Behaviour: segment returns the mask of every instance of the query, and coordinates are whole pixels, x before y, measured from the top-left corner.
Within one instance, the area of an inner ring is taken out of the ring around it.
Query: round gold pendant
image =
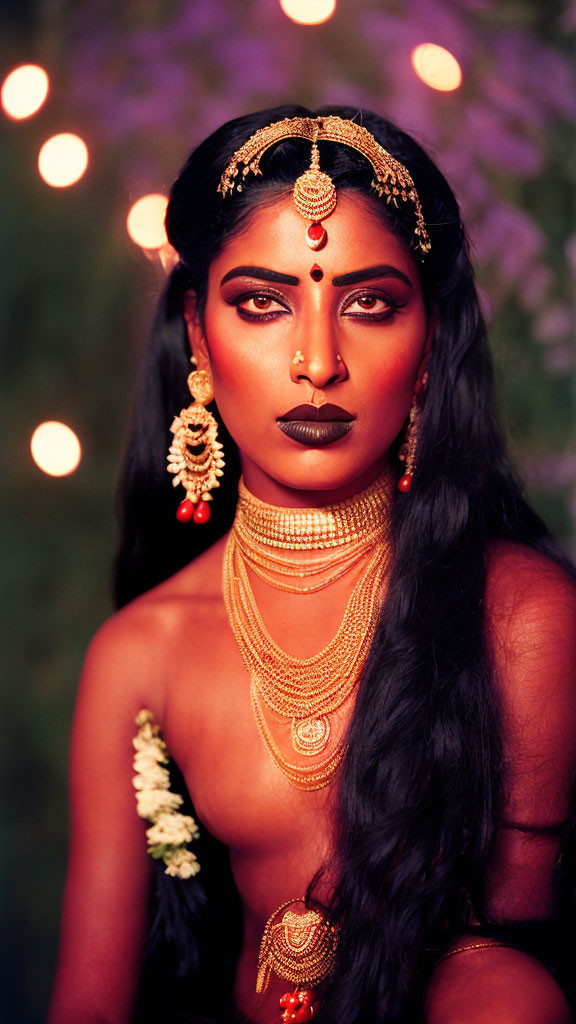
[[[323,751],[329,740],[331,728],[328,716],[299,719],[292,719],[291,728],[291,737],[294,750],[307,756],[313,756]]]
[[[309,220],[320,221],[328,217],[335,209],[337,202],[336,190],[332,179],[326,174],[316,168],[310,168],[296,180],[293,190],[293,199],[297,210],[304,218]]]

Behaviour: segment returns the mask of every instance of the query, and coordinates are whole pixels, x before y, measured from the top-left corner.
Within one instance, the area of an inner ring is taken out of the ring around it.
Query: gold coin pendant
[[[294,750],[308,756],[313,756],[321,752],[327,745],[331,731],[329,718],[325,716],[319,717],[309,717],[302,719],[293,718],[291,725],[291,737]]]

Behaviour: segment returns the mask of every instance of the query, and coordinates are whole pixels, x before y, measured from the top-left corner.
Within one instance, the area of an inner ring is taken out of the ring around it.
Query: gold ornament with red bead
[[[311,165],[309,169],[296,180],[293,189],[293,198],[296,209],[303,218],[311,221],[306,233],[306,242],[312,250],[316,251],[322,248],[327,242],[327,231],[320,222],[331,215],[337,205],[337,196],[334,184],[330,177],[320,170],[318,147],[315,140],[312,147]]]
[[[284,1024],[303,1024],[314,1019],[319,1010],[320,1006],[313,989],[297,989],[292,992],[287,992],[279,999],[279,1005],[282,1011],[281,1020]]]
[[[223,445],[217,441],[217,420],[204,406],[213,400],[213,389],[209,374],[204,370],[195,370],[188,375],[188,386],[195,401],[175,418],[170,429],[174,436],[168,454],[168,472],[175,474],[173,482],[174,487],[182,483],[187,495],[175,514],[179,522],[193,521],[198,524],[207,522],[210,518],[210,509],[208,502],[212,500],[210,491],[219,486],[219,479],[223,474],[224,460],[222,456]]]
[[[407,493],[410,489],[416,465],[415,459],[418,442],[418,424],[421,411],[424,403],[428,380],[427,370],[417,381],[411,406],[405,440],[398,451],[398,458],[404,465],[404,472],[398,481],[397,487],[400,492]]]
[[[312,160],[309,169],[296,180],[293,191],[294,204],[300,215],[310,222],[306,235],[307,244],[315,251],[326,245],[327,234],[322,222],[335,210],[337,199],[336,189],[330,176],[320,170],[318,142],[332,142],[350,147],[364,156],[375,172],[371,185],[377,195],[396,207],[407,203],[412,209],[415,217],[414,244],[424,256],[431,247],[417,190],[408,169],[396,158],[386,151],[369,131],[357,122],[330,115],[313,118],[286,118],[259,129],[232,155],[221,177],[217,190],[224,197],[243,190],[243,184],[250,175],[261,176],[260,163],[263,154],[272,146],[285,139],[302,138],[312,142]]]

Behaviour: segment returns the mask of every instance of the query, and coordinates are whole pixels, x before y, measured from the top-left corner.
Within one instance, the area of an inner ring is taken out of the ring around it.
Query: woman
[[[575,597],[570,569],[516,486],[494,418],[490,363],[458,206],[443,177],[412,139],[375,115],[340,107],[318,113],[285,106],[229,122],[194,151],[171,191],[166,230],[179,258],[161,304],[130,438],[123,486],[124,532],[118,565],[118,613],[99,631],[88,653],[77,706],[72,753],[73,829],[61,955],[49,1024],[130,1021],[139,1002],[139,1019],[278,1021],[319,1019],[336,1024],[570,1021],[561,964],[570,963],[574,899],[572,780],[576,758]],[[152,866],[132,790],[132,743],[137,729],[136,790],[159,880],[150,959],[144,971]],[[199,827],[176,797],[176,763]],[[166,749],[174,760],[169,782],[162,763]]]

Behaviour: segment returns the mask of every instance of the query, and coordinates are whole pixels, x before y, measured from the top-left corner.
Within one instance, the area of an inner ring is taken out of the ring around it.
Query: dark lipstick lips
[[[351,429],[355,417],[340,407],[330,404],[325,404],[319,407],[308,404],[303,404],[292,409],[277,420],[277,424],[282,431],[292,439],[304,445],[315,446],[323,446],[341,438]]]
[[[320,422],[331,421],[352,421],[355,417],[340,407],[329,403],[324,404],[318,407],[308,403],[293,408],[277,419],[280,421],[291,421],[291,420]]]

